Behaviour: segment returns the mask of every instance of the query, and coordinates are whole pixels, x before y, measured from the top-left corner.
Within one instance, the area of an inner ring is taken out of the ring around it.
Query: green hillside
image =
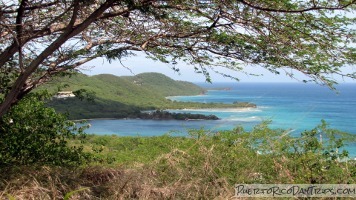
[[[166,96],[181,95],[196,95],[204,93],[204,89],[192,83],[181,81],[176,81],[162,74],[156,73],[145,73],[134,76],[128,76],[122,77],[106,74],[92,76],[88,76],[83,74],[76,74],[70,77],[64,77],[58,78],[38,89],[46,89],[53,93],[59,91],[72,91],[85,90],[93,96],[95,101],[88,101],[85,97],[84,99],[74,98],[61,99],[53,98],[48,103],[49,106],[53,107],[59,112],[68,114],[70,119],[106,118],[116,118],[137,117],[139,112],[143,110],[164,109],[170,108],[173,109],[187,108],[236,107],[255,106],[247,103],[235,104],[211,104],[174,102],[165,98]],[[84,92],[84,97],[87,95]]]
[[[51,83],[47,84],[46,88],[55,91],[59,87],[58,81],[62,85],[66,84],[70,85],[66,88],[62,89],[74,91],[80,89],[84,89],[92,91],[96,93],[96,96],[104,99],[118,101],[124,103],[136,104],[141,106],[144,104],[155,103],[162,103],[166,101],[164,97],[172,95],[195,95],[204,92],[204,89],[191,83],[173,80],[168,77],[158,73],[144,73],[136,76],[126,77],[122,77],[106,74],[92,76],[88,76],[81,74],[77,74],[69,78],[68,77],[55,80]]]
[[[70,77],[58,78],[39,89],[46,89],[53,93],[58,92],[58,87],[68,86],[59,90],[73,91],[84,89],[96,95],[94,101],[81,100],[77,98],[57,99],[53,98],[47,105],[54,107],[58,111],[64,113],[68,113],[71,119],[105,117],[111,117],[118,118],[127,117],[131,114],[141,110],[156,109],[171,107],[172,102],[164,97],[171,95],[195,95],[203,92],[205,90],[189,82],[176,81],[158,73],[144,73],[136,76],[128,77],[122,77],[106,74],[93,76],[89,76],[82,74],[76,74]]]
[[[138,75],[129,77],[122,77],[133,82],[139,85],[143,86],[147,89],[151,91],[155,91],[155,94],[158,94],[162,96],[187,95],[192,95],[199,94],[204,92],[204,89],[203,89],[192,83],[183,81],[176,81],[162,74],[156,73],[143,73]]]

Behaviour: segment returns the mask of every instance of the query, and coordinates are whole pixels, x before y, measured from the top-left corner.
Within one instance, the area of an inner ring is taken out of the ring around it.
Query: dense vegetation
[[[80,127],[76,126],[74,122],[70,121],[64,116],[56,113],[54,109],[46,107],[42,99],[43,96],[38,94],[31,94],[25,98],[0,120],[0,168],[6,166],[39,164],[42,165],[66,165],[77,165],[85,162],[88,155],[84,153],[81,145],[77,145],[69,147],[67,144],[68,140],[84,137],[83,130],[86,126]]]
[[[205,90],[191,83],[182,81],[176,81],[164,75],[157,73],[145,73],[134,76],[120,77],[112,75],[98,75],[90,77],[82,74],[76,74],[70,77],[59,78],[39,89],[46,89],[53,93],[59,90],[66,90],[75,91],[75,93],[80,93],[82,98],[76,98],[58,99],[54,98],[47,104],[61,113],[68,113],[70,119],[107,118],[122,118],[131,117],[135,118],[140,116],[140,110],[146,110],[165,109],[169,108],[173,109],[190,108],[208,108],[217,107],[221,108],[236,107],[250,107],[255,105],[248,103],[240,102],[237,104],[227,104],[211,103],[207,104],[199,103],[185,103],[172,101],[166,98],[167,96],[178,95],[196,95],[204,93]]]
[[[347,160],[347,152],[341,150],[349,136],[339,131],[328,129],[325,123],[312,130],[303,132],[298,138],[290,137],[285,130],[271,130],[266,122],[255,127],[250,133],[239,127],[231,131],[211,132],[207,130],[189,130],[189,137],[173,137],[169,135],[153,137],[129,137],[89,135],[83,140],[71,140],[70,145],[84,144],[84,151],[92,153],[90,165],[82,168],[38,167],[30,167],[14,166],[1,169],[0,178],[0,190],[5,191],[0,194],[0,199],[8,194],[19,199],[61,199],[65,194],[83,188],[72,196],[76,199],[198,199],[229,198],[234,195],[234,183],[248,183],[273,184],[277,183],[320,184],[348,184],[356,182],[356,163],[352,160]],[[323,142],[317,139],[321,132],[323,136]]]
[[[215,115],[204,115],[200,114],[182,113],[173,113],[167,111],[157,110],[156,111],[146,112],[142,112],[137,116],[141,119],[154,119],[177,120],[218,120],[219,118]]]

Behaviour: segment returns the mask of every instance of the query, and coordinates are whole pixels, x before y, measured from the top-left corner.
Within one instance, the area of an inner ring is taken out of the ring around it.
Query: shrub
[[[54,109],[46,107],[41,99],[41,95],[36,94],[32,94],[22,100],[6,115],[0,119],[0,166],[17,164],[21,165],[34,164],[61,165],[78,165],[87,159],[89,155],[84,153],[81,146],[69,146],[67,140],[84,136],[83,132],[84,126],[78,128],[74,122],[68,121],[65,115],[57,114]]]

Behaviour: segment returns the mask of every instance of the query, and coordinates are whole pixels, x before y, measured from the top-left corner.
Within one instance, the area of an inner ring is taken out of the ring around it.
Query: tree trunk
[[[74,27],[72,27],[70,23],[68,26],[61,36],[60,36],[28,65],[23,73],[20,74],[9,93],[6,95],[4,100],[0,106],[0,119],[8,112],[12,105],[16,103],[24,96],[23,93],[26,92],[24,87],[28,79],[37,69],[42,62],[56,50],[67,41],[72,37],[80,33],[92,23],[99,17],[101,16],[104,11],[112,5],[115,0],[109,0],[104,3],[85,20],[80,24]],[[73,13],[74,16],[78,13]]]

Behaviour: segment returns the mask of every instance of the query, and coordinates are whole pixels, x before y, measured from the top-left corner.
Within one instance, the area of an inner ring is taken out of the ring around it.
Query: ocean
[[[188,129],[198,129],[203,128],[210,131],[229,130],[241,125],[246,130],[250,130],[256,125],[266,120],[271,121],[270,127],[291,130],[291,134],[299,135],[303,130],[309,130],[320,124],[322,119],[326,121],[332,128],[351,133],[356,135],[356,84],[350,83],[348,84],[344,83],[336,86],[336,90],[331,90],[327,87],[314,84],[292,83],[216,83],[212,84],[202,83],[197,84],[205,88],[213,88],[204,95],[190,96],[180,96],[168,97],[169,99],[179,101],[190,101],[207,103],[211,102],[232,103],[236,101],[241,102],[250,102],[256,104],[257,108],[226,109],[176,110],[168,110],[172,112],[183,112],[207,114],[214,114],[222,120],[212,121],[186,121],[164,120],[116,119],[90,120],[91,127],[85,132],[96,134],[114,134],[124,136],[154,136],[166,134],[179,135],[186,135]],[[348,148],[350,153],[354,158],[356,155],[356,144],[351,144]],[[220,90],[224,87],[226,90]]]

